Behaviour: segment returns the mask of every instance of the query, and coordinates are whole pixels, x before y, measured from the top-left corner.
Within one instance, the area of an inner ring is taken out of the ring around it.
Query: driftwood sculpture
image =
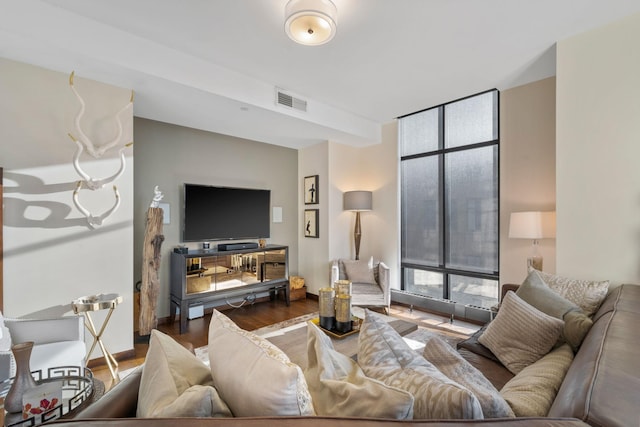
[[[151,335],[151,330],[157,327],[157,318],[156,311],[160,285],[158,270],[159,272],[161,253],[161,246],[164,240],[163,229],[163,209],[158,207],[158,202],[162,199],[162,195],[156,186],[154,190],[154,198],[147,212],[146,225],[143,248],[142,273],[142,281],[140,297],[140,305],[139,332],[140,336]]]

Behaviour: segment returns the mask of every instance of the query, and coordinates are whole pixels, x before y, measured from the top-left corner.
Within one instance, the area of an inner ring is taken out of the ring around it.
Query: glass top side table
[[[85,325],[93,337],[93,342],[87,356],[88,361],[97,344],[99,346],[104,357],[113,379],[117,380],[118,376],[117,372],[118,364],[115,358],[106,348],[102,340],[102,336],[114,310],[119,304],[123,302],[123,297],[118,294],[112,293],[108,294],[102,294],[80,297],[72,302],[73,310],[75,314],[83,314],[85,318]],[[102,325],[98,331],[89,312],[103,310],[108,309],[109,311]]]

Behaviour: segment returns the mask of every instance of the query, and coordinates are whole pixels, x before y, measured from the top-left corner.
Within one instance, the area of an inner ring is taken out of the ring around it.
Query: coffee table
[[[280,332],[274,332],[263,336],[268,340],[279,348],[289,357],[292,362],[305,369],[307,365],[307,325],[305,321],[301,323],[284,329]],[[337,351],[350,357],[356,356],[358,348],[358,333],[339,339],[330,336],[334,347]],[[402,320],[390,317],[388,322],[402,337],[418,329],[416,324]]]

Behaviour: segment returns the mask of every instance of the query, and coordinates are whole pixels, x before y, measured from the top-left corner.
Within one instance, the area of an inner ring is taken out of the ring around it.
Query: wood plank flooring
[[[316,299],[309,298],[292,302],[288,307],[285,302],[280,300],[258,302],[252,305],[246,305],[240,308],[225,309],[223,312],[241,328],[247,330],[253,330],[310,313],[318,312],[318,303]],[[456,320],[452,325],[449,318],[417,310],[411,310],[405,306],[392,304],[389,315],[427,326],[445,327],[471,334],[480,326]],[[179,334],[179,321],[172,323],[160,323],[157,329],[171,336],[176,340],[189,342],[196,348],[206,345],[208,340],[208,329],[212,314],[206,314],[203,318],[188,320],[188,331],[183,334]],[[139,365],[143,363],[148,349],[148,343],[136,342],[134,346],[135,356],[125,360],[119,360],[119,370],[123,371]],[[109,390],[114,384],[106,364],[102,363],[103,359],[99,358],[90,361],[89,366],[93,372],[95,377],[105,383],[105,389]]]
[[[289,307],[285,302],[280,300],[258,302],[252,305],[248,304],[240,308],[225,309],[223,313],[236,323],[241,328],[247,330],[253,330],[289,319],[318,311],[318,301],[307,297],[307,299],[292,301]],[[188,320],[188,331],[183,334],[179,334],[179,321],[172,323],[162,323],[158,325],[158,330],[172,336],[175,340],[190,342],[195,348],[207,345],[209,324],[211,319],[210,313],[201,318]],[[136,341],[134,345],[135,356],[125,360],[118,360],[119,372],[143,364],[149,344]],[[109,390],[114,384],[109,371],[102,358],[97,358],[90,361],[89,366],[95,377],[105,383],[105,389]],[[93,356],[100,353],[95,351]]]

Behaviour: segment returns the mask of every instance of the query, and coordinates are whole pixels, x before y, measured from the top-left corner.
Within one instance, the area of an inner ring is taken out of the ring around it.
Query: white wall
[[[399,288],[399,270],[397,135],[397,125],[395,121],[383,126],[382,143],[362,148],[357,148],[332,142],[323,143],[299,151],[300,213],[301,218],[305,208],[320,208],[320,239],[300,237],[300,271],[307,283],[309,292],[316,294],[319,288],[330,285],[329,269],[330,261],[339,258],[355,259],[354,235],[355,213],[343,211],[343,195],[345,191],[364,190],[373,192],[373,210],[361,213],[362,238],[360,248],[360,260],[366,260],[373,256],[375,260],[381,260],[388,264],[391,270],[391,285]],[[304,205],[302,197],[302,183],[304,176],[320,174],[320,203],[316,205]]]
[[[328,142],[298,150],[298,212],[299,226],[297,231],[298,235],[299,261],[298,265],[299,275],[304,277],[308,292],[317,295],[320,288],[328,286],[330,281],[329,268],[329,241],[334,232],[333,225],[328,212],[333,203],[330,189],[330,180],[328,172]],[[319,209],[319,238],[304,237],[304,209]],[[303,181],[305,176],[319,175],[319,184],[317,197],[318,203],[311,205],[304,205],[304,190]]]
[[[79,176],[71,165],[76,146],[66,134],[74,131],[73,123],[80,107],[69,86],[68,75],[0,58],[0,160],[4,169],[4,315],[11,317],[44,317],[71,314],[71,301],[82,296],[103,293],[119,293],[125,300],[115,311],[103,337],[108,349],[114,353],[133,349],[132,311],[133,267],[133,157],[131,148],[125,149],[127,165],[123,176],[114,182],[120,192],[121,206],[102,228],[91,229],[71,200]],[[129,100],[131,91],[76,77],[75,86],[85,99],[87,106],[86,114],[81,123],[84,130],[98,145],[115,137],[117,127],[113,117]],[[103,213],[115,203],[112,187],[80,191],[80,201],[96,213]],[[111,152],[99,160],[83,155],[80,164],[96,177],[110,176],[118,170],[119,162]],[[122,116],[125,143],[132,141],[132,111],[130,107]],[[102,310],[93,317],[99,326],[108,311]],[[87,332],[86,341],[91,345],[92,338]],[[102,356],[98,349],[91,358]]]
[[[500,99],[500,283],[521,284],[527,274],[526,260],[532,253],[532,241],[527,239],[508,239],[509,221],[511,212],[530,211],[554,211],[556,207],[555,152],[555,76],[501,92]],[[543,256],[543,271],[554,274],[556,270],[555,239],[541,239],[538,252]]]
[[[141,280],[141,261],[146,214],[153,195],[154,186],[158,185],[164,196],[162,202],[170,204],[171,223],[163,225],[164,242],[161,249],[160,286],[157,314],[160,319],[169,315],[170,254],[174,247],[182,243],[181,227],[182,215],[182,187],[185,182],[189,183],[235,187],[267,189],[271,190],[271,205],[283,208],[283,222],[270,224],[271,237],[266,242],[289,246],[289,266],[291,276],[298,273],[298,203],[297,154],[296,150],[144,119],[135,118],[135,151],[136,159],[135,182],[135,280]],[[200,242],[184,244],[192,249],[202,248]]]
[[[613,24],[558,42],[557,78],[557,272],[562,275],[586,279],[609,279],[615,283],[640,282],[640,174],[637,169],[640,158],[640,51],[637,44],[640,39],[640,13]]]

